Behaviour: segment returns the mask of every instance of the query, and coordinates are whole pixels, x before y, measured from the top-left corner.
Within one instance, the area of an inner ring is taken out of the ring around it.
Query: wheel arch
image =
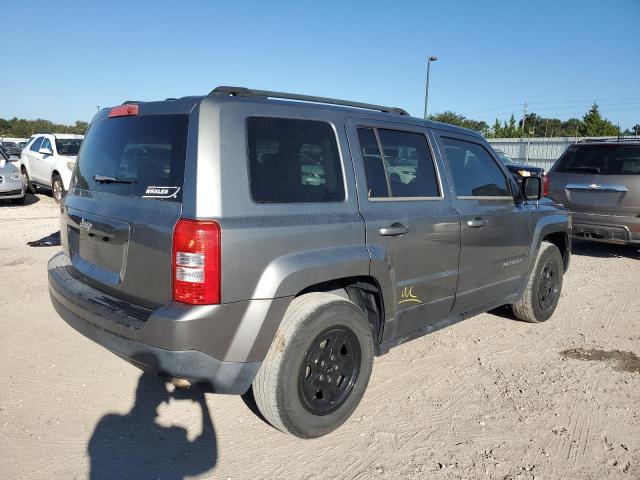
[[[369,275],[339,278],[309,286],[299,292],[296,297],[312,292],[321,292],[332,293],[343,297],[349,300],[355,304],[362,310],[372,329],[376,350],[376,355],[380,353],[378,348],[382,340],[382,334],[384,327],[385,309],[385,305],[382,291],[378,282],[375,278]]]
[[[568,213],[558,212],[557,214],[549,215],[538,218],[533,231],[532,239],[529,254],[529,263],[527,267],[526,273],[523,277],[520,287],[518,291],[518,296],[521,296],[525,289],[529,278],[535,265],[540,248],[543,241],[549,241],[558,247],[561,253],[563,260],[563,265],[565,272],[569,264],[571,252],[571,221]]]

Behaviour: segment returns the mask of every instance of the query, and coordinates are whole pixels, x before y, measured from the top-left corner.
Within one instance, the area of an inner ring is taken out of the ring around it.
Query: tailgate
[[[70,273],[87,283],[118,298],[149,308],[155,308],[171,301],[172,275],[172,247],[173,229],[180,216],[187,137],[188,115],[140,115],[101,119],[92,124],[80,151],[70,193],[67,197],[61,219],[61,233],[63,248],[71,259]]]
[[[617,145],[587,145],[570,148],[549,173],[550,197],[564,204],[572,211],[636,217],[640,214],[640,145]]]

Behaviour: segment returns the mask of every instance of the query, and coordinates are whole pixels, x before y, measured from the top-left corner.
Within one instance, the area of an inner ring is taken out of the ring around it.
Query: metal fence
[[[548,171],[555,162],[570,145],[576,142],[587,138],[592,139],[609,139],[617,137],[545,137],[543,138],[497,138],[487,139],[490,144],[496,149],[501,150],[515,161],[519,163],[524,163],[535,166],[541,167]],[[636,139],[640,137],[620,137],[623,138],[631,138]]]

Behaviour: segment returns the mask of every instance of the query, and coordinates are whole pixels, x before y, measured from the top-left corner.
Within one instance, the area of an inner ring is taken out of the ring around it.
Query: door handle
[[[398,236],[403,235],[409,232],[409,228],[404,225],[400,223],[394,223],[388,227],[379,229],[379,234],[383,236]]]
[[[488,220],[480,218],[474,218],[476,219],[469,220],[466,222],[468,227],[475,228],[480,228],[485,226],[489,223]]]

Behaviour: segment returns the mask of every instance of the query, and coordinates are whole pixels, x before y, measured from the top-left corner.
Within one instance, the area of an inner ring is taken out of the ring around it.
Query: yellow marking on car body
[[[413,294],[412,289],[414,287],[410,286],[412,287],[404,287],[401,294],[401,299],[403,299],[398,302],[400,304],[404,303],[408,303],[412,302],[417,303],[422,303],[422,302],[418,297]]]

